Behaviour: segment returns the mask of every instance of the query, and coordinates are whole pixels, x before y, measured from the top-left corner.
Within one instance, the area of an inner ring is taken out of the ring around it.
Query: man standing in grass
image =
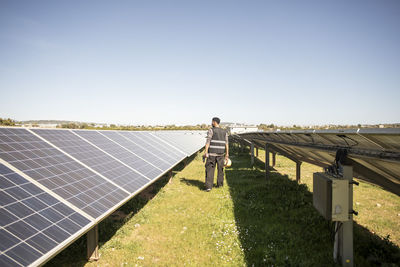
[[[223,186],[224,176],[223,167],[224,169],[224,161],[228,159],[229,155],[228,139],[228,135],[226,130],[220,128],[220,119],[215,116],[212,120],[212,128],[208,130],[204,157],[207,158],[205,167],[206,169],[206,175],[205,188],[208,193],[212,188],[214,180],[215,167],[217,166],[218,171],[217,178],[217,187]]]

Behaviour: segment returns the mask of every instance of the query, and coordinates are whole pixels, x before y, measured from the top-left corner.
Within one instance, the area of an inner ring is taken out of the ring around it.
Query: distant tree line
[[[400,128],[400,123],[395,123],[389,124],[385,123],[387,124],[378,124],[364,125],[360,124],[354,125],[331,125],[333,124],[327,125],[315,125],[306,127],[294,124],[295,125],[289,126],[279,126],[272,124],[260,124],[256,127],[261,130],[268,131],[280,129],[281,130],[298,130],[315,129],[319,130],[320,129],[347,129],[368,128]]]
[[[137,125],[135,126],[131,125],[123,126],[112,124],[99,127],[92,123],[64,123],[66,124],[61,124],[57,126],[57,128],[80,129],[91,129],[114,130],[131,130],[138,131],[153,130],[151,131],[158,130],[204,130],[208,129],[209,126],[205,124],[179,126],[174,125],[156,126]]]
[[[259,124],[258,127],[258,129],[263,130],[272,130],[276,129],[276,126],[273,124]]]
[[[6,119],[0,118],[0,125],[5,126],[15,126],[16,122],[13,120],[9,118]]]
[[[16,121],[10,118],[0,118],[0,126],[20,126],[29,122],[30,127],[38,127],[43,124],[47,123],[38,124],[41,122],[47,122],[58,123],[56,128],[81,129],[93,129],[116,130],[133,130],[137,131],[144,130],[149,130],[153,131],[162,130],[206,130],[211,126],[208,124],[203,124],[179,126],[173,124],[169,125],[158,125],[154,126],[142,125],[119,125],[113,124],[105,125],[107,124],[101,125],[93,123],[76,122],[66,121],[26,121],[22,122]],[[279,126],[272,123],[269,124],[265,123],[257,125],[258,129],[268,131],[280,129],[281,130],[293,130],[316,129],[339,129],[362,128],[400,128],[400,123],[391,123],[364,125],[360,124],[354,125],[315,125],[307,127],[294,124],[291,126]],[[230,125],[223,124],[222,127]]]

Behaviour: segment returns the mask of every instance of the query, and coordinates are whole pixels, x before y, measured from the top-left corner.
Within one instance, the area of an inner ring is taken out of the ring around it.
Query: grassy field
[[[250,167],[250,158],[248,153],[240,153],[233,151],[231,155],[233,167],[225,170],[226,177],[225,186],[221,188],[215,188],[210,192],[204,192],[204,166],[199,155],[195,156],[187,167],[178,169],[170,182],[165,178],[161,179],[145,192],[134,198],[120,209],[119,216],[111,217],[99,225],[100,261],[89,263],[85,260],[85,237],[80,239],[47,264],[51,266],[198,266],[334,266],[332,259],[332,225],[323,219],[312,206],[311,180],[313,171],[320,171],[320,168],[307,164],[302,164],[302,183],[298,184],[294,181],[295,165],[288,159],[278,156],[271,178],[267,183],[264,178],[262,152],[254,167]],[[400,201],[398,197],[367,184],[361,184],[355,191],[356,209],[360,212],[355,225],[355,258],[357,266],[375,266],[379,265],[396,266],[400,261],[400,239],[399,226]]]
[[[378,235],[379,237],[388,239],[400,247],[400,198],[394,194],[386,191],[378,187],[357,179],[355,179],[360,182],[360,186],[354,186],[354,201],[353,206],[355,210],[359,212],[359,216],[354,216],[354,220],[360,225],[367,227],[371,232]],[[295,180],[296,174],[295,163],[282,156],[277,155],[276,166],[274,167],[274,171],[280,173],[287,174],[289,179]],[[311,193],[313,188],[312,186],[313,172],[321,172],[321,168],[304,162],[301,166],[301,183],[306,185]],[[264,161],[265,157],[265,152],[261,150],[259,152],[259,159]],[[272,162],[272,156],[269,161]]]

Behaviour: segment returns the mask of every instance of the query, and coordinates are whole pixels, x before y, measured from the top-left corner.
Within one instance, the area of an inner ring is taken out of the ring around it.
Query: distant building
[[[242,126],[234,125],[229,125],[231,126],[227,126],[227,129],[230,134],[236,134],[248,132],[252,132],[259,131],[259,130],[257,126],[247,125],[240,125]]]
[[[31,123],[27,123],[25,124],[21,124],[20,126],[28,128],[55,128],[59,125],[57,124],[41,124]]]
[[[56,128],[58,124],[39,124],[37,125],[41,128]]]

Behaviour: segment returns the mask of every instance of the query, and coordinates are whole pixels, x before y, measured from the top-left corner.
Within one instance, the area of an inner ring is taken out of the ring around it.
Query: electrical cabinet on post
[[[333,221],[349,221],[349,181],[344,179],[337,178],[332,175],[327,173],[320,172],[313,174],[313,205],[325,219]]]

